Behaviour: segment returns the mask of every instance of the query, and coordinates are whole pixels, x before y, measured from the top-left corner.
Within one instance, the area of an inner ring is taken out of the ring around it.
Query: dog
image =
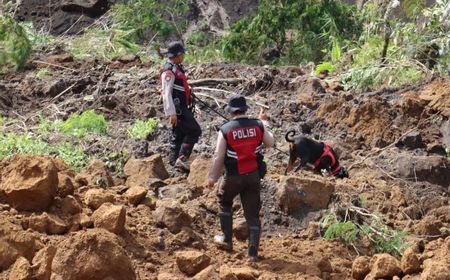
[[[286,133],[285,138],[288,143],[289,141],[289,161],[285,171],[285,175],[292,170],[297,159],[300,159],[300,163],[295,170],[295,172],[309,164],[313,165],[315,173],[321,173],[321,171],[325,169],[329,175],[333,175],[338,178],[348,178],[349,176],[346,168],[340,165],[339,162],[338,156],[330,146],[324,143],[315,141],[309,138],[302,136],[295,137],[295,131],[291,130]]]

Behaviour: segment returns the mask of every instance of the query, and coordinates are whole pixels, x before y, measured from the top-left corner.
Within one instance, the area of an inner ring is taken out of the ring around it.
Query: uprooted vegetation
[[[169,147],[170,128],[165,119],[158,87],[159,59],[151,46],[146,44],[147,35],[159,42],[168,32],[183,33],[190,28],[177,20],[186,10],[186,1],[173,1],[167,17],[149,18],[147,12],[162,9],[155,1],[133,1],[135,6],[116,6],[78,36],[52,36],[21,23],[35,49],[22,71],[12,71],[0,81],[1,136],[0,143],[0,279],[18,279],[19,275],[40,279],[86,279],[94,275],[99,278],[133,279],[388,279],[399,277],[406,279],[447,279],[450,273],[449,183],[450,179],[449,149],[450,143],[450,84],[442,69],[448,59],[445,52],[422,60],[430,41],[439,45],[439,50],[446,49],[445,24],[439,25],[448,1],[439,1],[414,17],[414,1],[408,2],[410,22],[406,24],[390,14],[392,32],[383,62],[383,6],[376,7],[369,0],[362,11],[333,1],[275,1],[281,6],[276,10],[267,9],[273,1],[261,1],[262,5],[221,35],[203,31],[213,22],[198,22],[188,42],[196,47],[190,49],[188,74],[194,90],[207,105],[222,113],[228,97],[235,92],[245,93],[251,107],[250,115],[257,115],[259,104],[266,105],[278,149],[289,151],[283,134],[292,129],[321,141],[331,142],[350,171],[350,178],[342,180],[317,176],[306,170],[282,176],[288,156],[271,148],[265,152],[269,173],[263,181],[261,215],[263,226],[260,262],[250,265],[246,262],[247,230],[240,201],[234,203],[234,253],[226,253],[213,246],[212,236],[219,231],[216,192],[205,187],[218,127],[224,121],[203,104],[197,103],[197,117],[204,133],[195,147],[191,173],[187,175],[166,164]],[[281,21],[292,17],[298,25],[308,18],[316,25],[292,30]],[[225,57],[222,47],[231,37],[238,46],[235,58]],[[299,64],[313,59],[318,66],[281,66],[285,63]],[[322,8],[327,2],[335,8],[323,18]],[[342,25],[352,26],[352,32],[343,34]],[[228,63],[241,59],[256,65]],[[256,56],[254,50],[271,55]],[[148,21],[139,27],[139,17]],[[355,18],[340,18],[350,13]],[[255,44],[238,44],[247,40]],[[204,59],[220,61],[203,63]]]

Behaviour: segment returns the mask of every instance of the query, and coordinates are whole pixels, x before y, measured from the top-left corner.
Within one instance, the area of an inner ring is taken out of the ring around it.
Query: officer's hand
[[[261,120],[268,120],[268,119],[265,113],[265,109],[263,108],[260,109],[259,118]]]
[[[214,181],[210,179],[208,179],[208,188],[211,189],[214,187],[215,181]]]
[[[173,126],[177,126],[177,116],[175,115],[171,115],[169,118],[169,123]]]

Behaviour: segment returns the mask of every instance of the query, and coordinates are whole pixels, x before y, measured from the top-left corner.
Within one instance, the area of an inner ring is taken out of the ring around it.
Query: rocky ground
[[[260,263],[252,264],[246,261],[246,232],[239,200],[235,204],[235,249],[229,254],[216,249],[210,239],[219,230],[215,192],[205,188],[206,174],[214,146],[216,127],[224,121],[197,103],[203,135],[196,149],[192,171],[188,176],[167,166],[169,128],[164,120],[158,90],[158,65],[143,64],[134,56],[123,57],[110,63],[75,61],[65,53],[56,50],[52,53],[35,54],[25,71],[8,76],[0,81],[0,108],[5,119],[4,132],[35,133],[41,117],[51,120],[66,119],[71,113],[94,109],[108,120],[108,133],[80,139],[54,132],[38,136],[50,143],[69,141],[80,146],[95,159],[78,174],[62,162],[46,156],[17,156],[0,162],[0,279],[320,279],[450,279],[450,207],[449,203],[450,163],[444,148],[450,146],[450,84],[447,78],[431,77],[422,83],[394,89],[388,88],[366,92],[345,92],[339,84],[330,78],[319,79],[309,76],[310,69],[295,67],[258,67],[235,64],[204,64],[189,67],[189,76],[196,93],[211,106],[221,111],[227,97],[234,92],[245,94],[250,101],[252,115],[257,115],[259,103],[269,106],[268,111],[279,150],[288,151],[284,136],[289,129],[333,144],[350,173],[350,179],[339,180],[317,176],[306,170],[282,177],[288,157],[274,148],[266,151],[269,172],[263,184],[261,217],[264,231],[262,239]],[[405,239],[410,245],[403,255],[375,254],[373,241],[365,239],[349,244],[322,238],[323,231],[318,222],[327,211],[338,213],[345,207],[361,213],[350,213],[355,221],[369,215],[381,216],[389,227],[410,233]],[[126,129],[132,121],[151,117],[161,117],[157,132],[146,140],[129,139]],[[126,151],[124,170],[105,165],[110,152]],[[36,75],[43,68],[48,68],[51,74],[43,77]]]

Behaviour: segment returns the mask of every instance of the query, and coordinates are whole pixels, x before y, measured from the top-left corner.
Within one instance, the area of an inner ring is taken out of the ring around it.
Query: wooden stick
[[[60,68],[72,71],[76,71],[77,70],[73,69],[63,66],[55,64],[42,61],[36,60],[32,61],[39,64],[42,64],[47,65]]]
[[[76,82],[64,90],[56,96],[50,100],[51,102],[54,101],[67,92],[74,87],[77,83]]]

